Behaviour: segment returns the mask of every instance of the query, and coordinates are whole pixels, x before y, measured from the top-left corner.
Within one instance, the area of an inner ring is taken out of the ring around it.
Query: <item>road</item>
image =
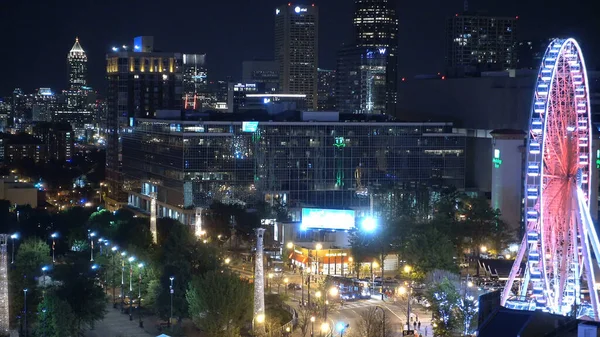
[[[350,324],[349,328],[344,333],[344,335],[349,335],[360,319],[360,313],[369,308],[378,306],[385,310],[386,316],[386,320],[393,332],[392,336],[402,336],[402,331],[406,329],[407,307],[406,301],[399,302],[395,302],[391,299],[382,302],[380,295],[373,295],[372,299],[347,302],[342,306],[338,304],[328,312],[328,322],[330,326],[335,326],[339,323],[343,323]],[[411,307],[411,325],[417,318],[421,323],[420,335],[425,336],[432,336],[431,317],[432,313],[420,305],[414,304]],[[246,264],[245,265],[231,266],[231,268],[245,277],[252,278],[252,265]],[[288,279],[289,283],[293,283],[302,284],[299,274],[286,271],[283,277]],[[293,301],[289,303],[297,307],[301,298],[301,294],[300,290],[293,291],[289,290],[287,291]],[[271,286],[271,291],[277,293],[277,287],[274,282]],[[305,284],[303,288],[305,299],[307,299],[307,290]],[[319,327],[322,322],[317,321],[314,327]],[[285,291],[285,285],[281,284],[281,292]],[[311,296],[314,296],[314,290],[311,289]],[[336,332],[333,336],[338,336],[340,332]],[[316,332],[314,336],[319,336]]]

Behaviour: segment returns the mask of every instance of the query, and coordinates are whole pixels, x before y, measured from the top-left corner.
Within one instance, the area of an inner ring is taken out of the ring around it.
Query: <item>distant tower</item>
[[[7,250],[8,234],[0,234],[0,334],[4,335],[8,335],[9,331],[9,308],[8,285],[8,257]]]
[[[156,192],[152,192],[151,195],[150,216],[150,228],[152,236],[153,243],[157,244],[157,226],[156,221],[157,223],[157,203],[156,199],[157,197]]]
[[[264,277],[263,254],[263,242],[265,230],[264,228],[256,228],[257,239],[256,246],[255,264],[254,287],[254,299],[253,326],[254,332],[260,332],[264,331],[264,317],[265,313],[264,292]]]
[[[75,43],[72,48],[68,54],[67,58],[68,62],[68,72],[69,78],[70,90],[79,90],[83,86],[87,86],[87,57],[85,52],[82,48],[79,42],[79,38],[76,38]]]

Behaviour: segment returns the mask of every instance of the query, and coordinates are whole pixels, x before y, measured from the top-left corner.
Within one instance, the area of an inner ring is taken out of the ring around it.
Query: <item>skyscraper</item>
[[[288,4],[277,7],[275,11],[275,59],[279,66],[280,86],[279,90],[283,93],[290,94],[306,94],[307,106],[309,110],[317,110],[317,79],[318,57],[318,8],[314,5],[308,6]]]
[[[82,48],[79,41],[77,37],[73,46],[67,55],[70,90],[79,90],[83,86],[87,86],[87,57],[85,52]]]
[[[200,106],[205,100],[204,98],[207,94],[208,90],[206,61],[206,54],[183,54],[183,89],[184,93],[183,97],[184,101],[183,104],[185,109],[200,110]]]
[[[493,71],[517,68],[517,55],[516,51],[517,37],[517,17],[501,17],[489,16],[476,13],[465,12],[461,14],[456,14],[446,20],[445,62],[447,75],[452,76],[475,75],[483,71]]]
[[[398,20],[395,9],[389,0],[355,0],[355,12],[353,20],[355,35],[353,43],[343,45],[338,54],[338,65],[337,74],[338,80],[337,95],[337,107],[342,112],[378,114],[395,114],[397,101],[398,33]]]
[[[114,47],[113,52],[106,55],[108,87],[106,102],[107,102],[106,178],[108,187],[106,202],[109,209],[116,209],[126,201],[123,186],[120,155],[121,151],[120,137],[119,133],[131,126],[135,118],[154,118],[156,111],[161,110],[180,110],[182,106],[182,87],[183,83],[182,64],[182,54],[178,53],[156,52],[153,46],[153,37],[135,37],[132,49],[125,45],[121,48]]]
[[[336,99],[335,95],[336,79],[336,70],[330,70],[322,69],[318,68],[318,111],[332,111],[336,110]]]

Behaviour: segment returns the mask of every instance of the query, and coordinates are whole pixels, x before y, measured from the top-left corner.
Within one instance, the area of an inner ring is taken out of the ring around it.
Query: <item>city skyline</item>
[[[57,90],[68,86],[64,56],[77,36],[88,55],[90,85],[103,93],[106,86],[104,79],[105,64],[104,57],[112,45],[127,43],[136,35],[154,35],[159,43],[156,48],[166,51],[179,51],[189,53],[206,53],[210,80],[224,79],[227,75],[238,79],[241,75],[241,62],[245,60],[273,58],[274,33],[273,29],[274,9],[285,2],[269,0],[257,5],[247,2],[239,2],[234,12],[230,3],[217,3],[188,4],[198,13],[221,13],[228,16],[228,21],[220,15],[205,15],[203,25],[198,25],[197,20],[181,21],[175,12],[167,13],[154,2],[146,3],[141,7],[134,1],[115,11],[116,2],[110,0],[100,3],[72,6],[67,1],[50,8],[41,2],[28,3],[10,2],[0,14],[0,28],[5,34],[4,45],[21,52],[15,53],[4,53],[1,57],[3,64],[11,64],[0,84],[0,96],[6,96],[17,86],[28,92],[40,87],[50,87]],[[399,34],[400,46],[410,46],[411,53],[399,50],[399,75],[408,77],[421,73],[432,73],[443,70],[443,54],[444,18],[462,11],[463,1],[453,1],[439,5],[434,10],[429,2],[396,2],[400,25]],[[490,1],[484,4],[471,1],[469,8],[474,11],[485,10],[491,15],[519,15],[519,40],[568,35],[576,37],[587,51],[589,68],[596,69],[598,49],[595,43],[598,39],[592,36],[599,25],[593,21],[591,5],[579,0],[569,3],[574,8],[580,8],[578,16],[565,16],[555,0],[551,1],[542,8],[531,4],[523,4],[516,0],[504,1]],[[336,54],[341,44],[351,39],[354,2],[333,0],[325,2],[313,2],[320,8],[321,22],[319,37],[319,68],[335,69]],[[52,38],[38,38],[39,30]],[[140,13],[126,18],[122,13]],[[165,27],[164,22],[178,22]],[[141,13],[138,8],[145,8]]]

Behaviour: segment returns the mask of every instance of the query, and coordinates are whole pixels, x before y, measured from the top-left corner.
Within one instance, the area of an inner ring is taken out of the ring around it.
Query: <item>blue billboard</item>
[[[354,228],[355,224],[355,210],[349,210],[327,209],[313,208],[302,208],[302,220],[301,229],[318,229],[341,230],[348,230]]]
[[[257,131],[259,122],[254,122],[243,122],[242,125],[242,132],[255,132]]]

